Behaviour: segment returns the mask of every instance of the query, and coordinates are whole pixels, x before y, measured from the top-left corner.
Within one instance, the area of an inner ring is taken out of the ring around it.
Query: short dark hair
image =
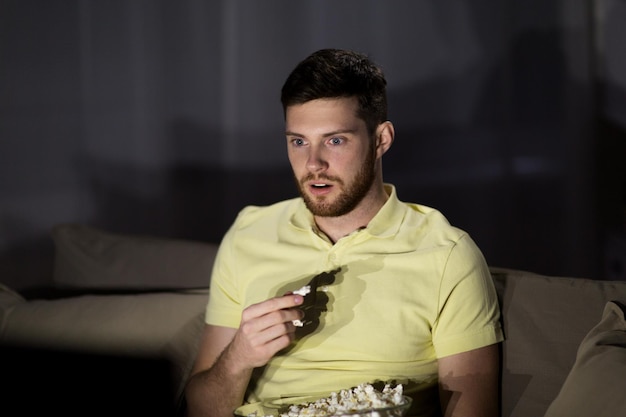
[[[308,56],[295,67],[286,80],[281,91],[281,99],[284,113],[290,105],[302,104],[312,100],[326,98],[357,97],[359,105],[357,116],[365,121],[369,133],[373,134],[377,126],[387,120],[387,109],[386,80],[381,68],[369,59],[366,55],[352,51],[336,49],[321,49]]]

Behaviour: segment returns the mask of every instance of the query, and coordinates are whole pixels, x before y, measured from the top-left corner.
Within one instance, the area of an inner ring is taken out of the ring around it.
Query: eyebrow
[[[355,128],[353,129],[341,129],[325,133],[321,136],[326,137],[327,137],[340,134],[352,134],[356,132],[358,130]],[[287,136],[292,136],[305,137],[307,136],[296,132],[288,131],[286,131],[285,134]]]

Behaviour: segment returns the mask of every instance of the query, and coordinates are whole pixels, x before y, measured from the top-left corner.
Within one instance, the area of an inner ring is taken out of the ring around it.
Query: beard
[[[337,197],[334,201],[327,201],[326,197],[312,197],[307,194],[303,184],[307,181],[316,177],[311,174],[299,181],[295,178],[298,188],[306,206],[313,215],[321,217],[338,217],[346,214],[353,210],[363,199],[367,194],[371,188],[376,176],[375,171],[375,152],[374,148],[370,148],[366,158],[361,167],[354,177],[352,181]],[[332,180],[341,186],[345,185],[341,179],[336,177],[320,175],[318,179]]]

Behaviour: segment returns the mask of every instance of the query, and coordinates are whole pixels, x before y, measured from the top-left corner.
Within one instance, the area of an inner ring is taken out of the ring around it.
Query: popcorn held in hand
[[[305,296],[311,292],[311,287],[308,285],[306,285],[297,290],[293,291],[293,294],[299,294],[297,295]],[[304,322],[300,320],[293,320],[292,323],[297,327],[302,327],[304,324]]]
[[[293,295],[294,294],[305,296],[311,292],[311,289],[310,285],[306,285],[297,290],[293,291]]]

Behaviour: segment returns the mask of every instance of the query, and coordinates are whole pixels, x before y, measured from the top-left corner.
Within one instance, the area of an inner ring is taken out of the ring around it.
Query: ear
[[[377,127],[376,134],[376,157],[381,158],[387,151],[391,146],[394,140],[395,134],[394,127],[390,120],[382,123]]]

